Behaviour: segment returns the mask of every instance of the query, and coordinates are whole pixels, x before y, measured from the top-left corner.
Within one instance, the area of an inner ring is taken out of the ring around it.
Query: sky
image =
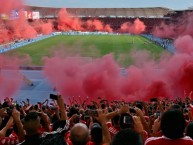
[[[175,10],[183,10],[193,6],[193,0],[26,0],[25,2],[27,5],[38,6],[54,7],[65,8],[134,8],[153,7],[164,7],[169,8]]]

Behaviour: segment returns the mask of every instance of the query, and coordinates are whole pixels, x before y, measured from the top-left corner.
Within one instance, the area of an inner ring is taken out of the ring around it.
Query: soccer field
[[[154,59],[159,59],[160,54],[165,50],[161,47],[154,44],[152,42],[145,38],[140,36],[118,35],[58,35],[53,37],[36,42],[14,50],[12,50],[6,53],[7,54],[11,56],[16,55],[21,57],[26,55],[27,54],[31,57],[32,63],[31,65],[39,66],[43,65],[43,63],[42,58],[46,56],[50,57],[54,55],[56,53],[54,52],[64,53],[64,56],[76,56],[97,58],[105,55],[111,53],[113,53],[116,60],[120,65],[124,66],[128,65],[132,63],[131,54],[132,51],[141,50],[147,50],[151,55]]]

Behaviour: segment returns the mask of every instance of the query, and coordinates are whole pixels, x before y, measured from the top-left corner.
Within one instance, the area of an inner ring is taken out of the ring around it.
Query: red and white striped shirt
[[[145,145],[193,145],[193,140],[189,137],[187,136],[179,139],[173,140],[168,138],[164,136],[160,137],[151,137],[146,140]]]
[[[112,124],[111,122],[107,122],[107,126],[110,133],[112,139],[119,131],[119,129],[115,128]]]

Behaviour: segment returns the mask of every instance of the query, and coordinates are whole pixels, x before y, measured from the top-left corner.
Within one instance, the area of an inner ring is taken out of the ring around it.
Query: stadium
[[[193,145],[193,132],[192,128],[193,114],[193,102],[192,98],[193,86],[193,32],[192,28],[193,18],[193,10],[190,2],[187,8],[175,9],[168,5],[172,3],[152,5],[142,2],[134,6],[135,2],[129,6],[125,3],[116,6],[113,2],[99,7],[97,2],[91,7],[87,5],[88,1],[84,0],[80,3],[76,0],[66,1],[65,8],[60,0],[47,2],[43,1],[35,2],[28,1],[24,3],[20,0],[1,0],[0,5],[0,127],[0,144],[27,145],[48,145],[52,144],[63,145],[152,145],[163,144],[178,145],[182,144]]]
[[[27,39],[21,42],[10,44],[10,47],[0,50],[3,54],[5,52],[11,56],[17,54],[21,56],[29,55],[32,60],[32,64],[25,66],[20,66],[24,69],[35,69],[40,70],[39,75],[41,75],[41,70],[43,65],[42,58],[48,56],[56,51],[61,49],[59,44],[60,44],[70,48],[62,48],[64,52],[68,52],[70,54],[73,52],[78,53],[84,61],[90,62],[94,59],[110,53],[114,53],[114,56],[119,62],[122,67],[126,67],[133,62],[132,61],[129,55],[137,46],[140,49],[145,49],[149,51],[154,59],[159,59],[159,55],[166,50],[170,53],[174,53],[174,47],[170,41],[153,38],[145,35],[146,34],[150,34],[154,27],[164,21],[173,21],[173,15],[177,13],[171,10],[172,9],[158,7],[152,8],[66,8],[63,14],[73,22],[77,20],[82,23],[74,25],[83,25],[81,26],[72,26],[73,24],[68,24],[64,17],[64,30],[59,30],[58,17],[61,8],[55,8],[31,6],[27,6],[26,11],[24,10],[26,20],[28,21],[29,25],[33,25],[35,23],[51,23],[53,27],[53,32],[50,34],[37,37],[38,38]],[[133,32],[121,31],[121,26],[125,23],[129,23],[133,24],[136,19],[139,19],[147,27],[143,30],[143,35],[135,35]],[[23,88],[19,93],[18,98],[27,94],[35,95],[33,91],[34,87],[26,86],[26,79]],[[32,82],[37,87],[41,81],[34,81],[32,76],[26,76],[27,83],[31,84]],[[97,21],[98,23],[89,28],[84,27],[84,23],[89,21]],[[38,88],[41,90],[46,88],[45,96],[48,96],[50,92],[46,90],[54,90],[49,86],[47,86],[47,82],[41,82],[44,83],[45,88]],[[110,31],[101,28],[101,25],[105,26],[109,25]],[[68,41],[72,41],[70,46]],[[83,48],[77,45],[85,46]],[[121,69],[124,74],[125,70]],[[11,17],[15,17],[13,13]],[[42,51],[38,51],[41,47]],[[67,42],[62,42],[62,39]],[[24,90],[29,88],[29,91]],[[123,56],[125,52],[127,55]],[[29,75],[33,75],[33,72]],[[40,94],[36,95],[40,97]],[[52,48],[56,45],[54,49]],[[19,47],[19,49],[15,48]],[[81,49],[81,51],[77,49]],[[34,99],[38,99],[33,97]]]
[[[27,94],[32,99],[37,100],[34,96],[34,92],[38,96],[46,96],[40,99],[46,98],[50,93],[54,91],[55,85],[48,83],[48,80],[44,76],[43,72],[45,65],[44,59],[47,57],[53,57],[57,53],[66,53],[63,57],[68,58],[80,59],[86,63],[91,63],[96,59],[100,58],[106,55],[111,54],[120,68],[122,75],[128,74],[126,70],[128,66],[132,65],[135,61],[132,55],[134,55],[140,51],[147,54],[154,62],[159,62],[163,54],[171,55],[175,54],[176,49],[174,43],[176,34],[164,35],[167,31],[162,24],[169,26],[179,22],[181,17],[192,12],[191,8],[184,10],[172,10],[171,8],[161,7],[124,8],[68,8],[26,5],[21,9],[14,9],[7,13],[2,13],[1,16],[1,46],[0,53],[4,54],[10,57],[14,57],[16,55],[20,58],[24,58],[25,62],[19,63],[23,76],[23,83],[21,89],[15,95],[19,99],[23,98]],[[22,25],[16,28],[14,25]],[[171,28],[173,32],[176,28]]]

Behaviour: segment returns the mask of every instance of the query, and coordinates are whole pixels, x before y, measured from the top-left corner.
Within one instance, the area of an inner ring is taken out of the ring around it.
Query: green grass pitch
[[[152,43],[152,42],[145,38],[140,36],[134,35],[131,36],[127,35],[58,35],[53,37],[42,40],[38,42],[33,43],[10,51],[5,54],[10,55],[17,55],[22,57],[23,56],[27,54],[31,57],[32,61],[32,65],[39,66],[43,65],[43,63],[42,58],[46,56],[50,57],[53,56],[56,51],[60,52],[61,50],[67,56],[71,56],[78,55],[82,57],[89,57],[96,58],[104,56],[106,54],[113,53],[116,60],[120,65],[124,66],[128,65],[132,63],[131,55],[131,51],[134,50],[146,50],[150,52],[151,56],[155,59],[159,59],[160,54],[165,51],[164,50],[163,48]]]

